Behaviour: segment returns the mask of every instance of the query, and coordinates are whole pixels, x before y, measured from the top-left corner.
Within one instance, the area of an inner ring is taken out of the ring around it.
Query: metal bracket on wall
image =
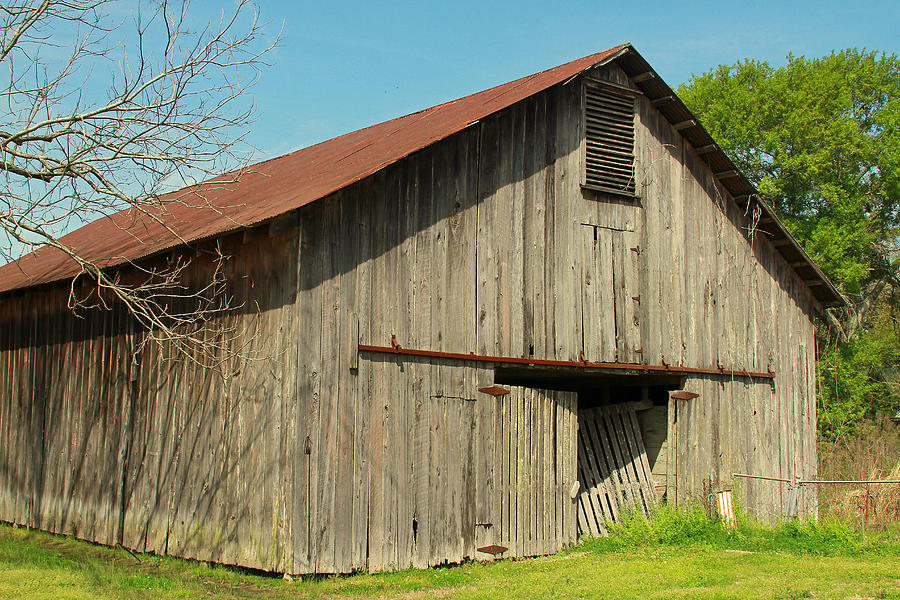
[[[497,397],[505,395],[510,393],[510,390],[500,386],[494,385],[495,386],[482,387],[477,391],[484,393]]]
[[[481,552],[488,554],[497,555],[507,552],[508,548],[500,545],[492,544],[493,545],[484,546],[476,549]]]

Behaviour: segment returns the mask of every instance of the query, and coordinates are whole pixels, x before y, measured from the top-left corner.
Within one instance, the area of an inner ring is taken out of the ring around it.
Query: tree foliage
[[[849,308],[830,312],[823,329],[820,357],[820,426],[832,436],[878,411],[892,411],[899,405],[897,392],[888,379],[898,361],[897,292],[900,288],[898,238],[900,231],[900,60],[892,54],[852,49],[813,59],[788,56],[786,66],[775,67],[764,61],[746,60],[733,65],[723,65],[693,78],[677,92],[734,162],[747,175],[809,253],[849,300]]]
[[[892,317],[890,303],[884,302],[879,305],[866,329],[851,340],[823,345],[818,359],[817,370],[818,419],[820,432],[830,438],[835,439],[856,433],[859,424],[878,416],[893,416],[899,406],[900,384],[897,366],[900,362],[900,340],[895,321]]]

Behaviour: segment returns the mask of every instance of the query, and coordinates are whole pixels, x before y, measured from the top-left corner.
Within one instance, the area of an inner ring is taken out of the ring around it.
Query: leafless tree
[[[82,269],[75,282],[89,281],[96,291],[88,299],[71,287],[70,308],[122,302],[147,334],[142,339],[170,343],[185,355],[206,362],[222,357],[223,332],[208,331],[216,315],[233,308],[225,293],[220,260],[208,281],[188,286],[182,280],[187,264],[182,258],[157,266],[133,265],[127,272],[105,269],[60,238],[74,226],[129,207],[165,226],[165,193],[228,171],[240,173],[250,155],[244,137],[254,110],[244,91],[256,81],[266,53],[277,40],[267,40],[253,4],[242,0],[212,23],[195,23],[188,1],[146,0],[120,3],[113,0],[21,0],[0,5],[0,58],[8,74],[0,117],[0,159],[5,187],[0,192],[0,257],[6,262],[40,246],[50,246],[67,254]]]

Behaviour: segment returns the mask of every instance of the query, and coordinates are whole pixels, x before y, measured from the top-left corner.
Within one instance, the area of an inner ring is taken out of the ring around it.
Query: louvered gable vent
[[[588,81],[585,86],[586,169],[585,176],[585,183],[587,187],[631,195],[635,195],[634,164],[634,97],[630,94],[601,84]]]

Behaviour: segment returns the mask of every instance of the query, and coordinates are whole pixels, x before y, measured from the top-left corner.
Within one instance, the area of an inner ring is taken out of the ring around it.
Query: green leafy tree
[[[817,366],[818,375],[819,431],[830,439],[836,439],[856,432],[858,424],[875,415],[892,415],[897,407],[898,385],[897,378],[900,361],[900,345],[890,303],[881,302],[864,331],[851,340],[826,344],[820,353]]]
[[[822,333],[824,343],[819,362],[821,431],[838,436],[866,417],[896,409],[900,403],[889,379],[900,356],[900,338],[897,327],[900,214],[900,63],[896,55],[852,49],[815,59],[787,56],[787,65],[775,68],[765,61],[746,60],[733,65],[723,65],[693,78],[677,92],[731,158],[750,179],[832,281],[844,292],[850,304],[845,310],[829,311]]]

